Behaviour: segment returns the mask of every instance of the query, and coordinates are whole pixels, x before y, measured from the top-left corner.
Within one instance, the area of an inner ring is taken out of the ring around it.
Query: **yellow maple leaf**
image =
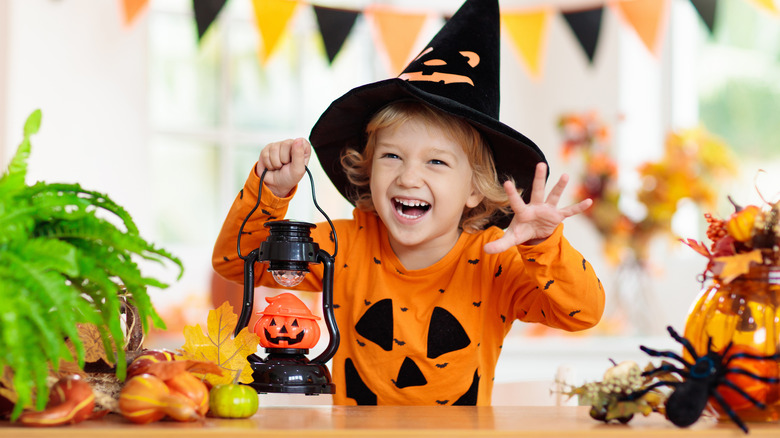
[[[757,249],[746,253],[740,253],[729,256],[718,257],[713,260],[723,264],[718,274],[723,282],[727,284],[738,277],[749,272],[751,262],[762,263],[763,259],[761,251]]]
[[[211,374],[206,374],[201,377],[213,385],[238,382],[245,383],[252,382],[252,370],[246,356],[256,353],[260,338],[245,327],[234,337],[232,336],[239,317],[234,313],[231,305],[226,301],[219,308],[209,311],[207,322],[208,333],[205,335],[200,325],[192,326],[185,326],[183,331],[185,342],[181,349],[184,358],[200,361],[212,361],[224,371],[222,376]]]

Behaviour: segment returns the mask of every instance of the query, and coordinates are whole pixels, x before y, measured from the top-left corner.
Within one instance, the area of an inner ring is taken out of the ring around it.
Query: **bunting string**
[[[511,42],[519,59],[532,78],[542,76],[550,20],[556,15],[560,15],[578,43],[589,65],[593,65],[597,57],[600,34],[606,9],[616,15],[654,57],[659,57],[668,25],[672,0],[602,0],[601,4],[590,1],[581,7],[571,6],[556,8],[548,5],[530,6],[515,9],[501,8],[502,31]],[[272,56],[296,12],[302,7],[312,7],[328,63],[332,64],[351,33],[358,18],[362,16],[367,20],[377,49],[385,55],[391,75],[397,75],[415,54],[417,39],[426,21],[431,18],[448,19],[447,12],[374,5],[358,9],[329,7],[302,0],[251,0],[262,48],[258,50],[260,63],[264,65]],[[203,38],[226,4],[227,0],[192,0],[199,41]],[[709,33],[715,32],[718,5],[721,0],[689,0]],[[130,25],[147,7],[148,0],[120,0],[125,24]],[[774,0],[743,0],[759,10],[776,16],[780,15]]]

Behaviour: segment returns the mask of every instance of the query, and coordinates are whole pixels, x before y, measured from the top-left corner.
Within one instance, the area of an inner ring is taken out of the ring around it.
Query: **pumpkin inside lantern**
[[[315,346],[320,336],[320,328],[317,322],[320,318],[312,313],[304,303],[296,296],[290,293],[283,293],[273,297],[266,297],[266,301],[270,304],[262,311],[256,313],[262,315],[252,330],[260,337],[260,345],[266,348],[282,348],[309,349]]]

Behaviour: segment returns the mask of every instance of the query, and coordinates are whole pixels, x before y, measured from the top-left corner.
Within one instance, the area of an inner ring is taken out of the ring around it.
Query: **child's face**
[[[483,199],[473,186],[471,165],[462,146],[449,138],[440,128],[413,119],[392,127],[381,129],[376,133],[376,145],[372,161],[370,184],[371,194],[376,211],[388,230],[391,244],[396,254],[418,250],[440,252],[442,257],[454,246],[460,233],[459,223],[465,207],[473,208]]]

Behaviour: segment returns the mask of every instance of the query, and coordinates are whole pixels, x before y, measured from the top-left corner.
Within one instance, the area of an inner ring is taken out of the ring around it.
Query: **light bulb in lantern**
[[[284,287],[290,288],[299,285],[303,280],[307,272],[303,270],[272,270],[271,272],[273,277],[277,283]]]

